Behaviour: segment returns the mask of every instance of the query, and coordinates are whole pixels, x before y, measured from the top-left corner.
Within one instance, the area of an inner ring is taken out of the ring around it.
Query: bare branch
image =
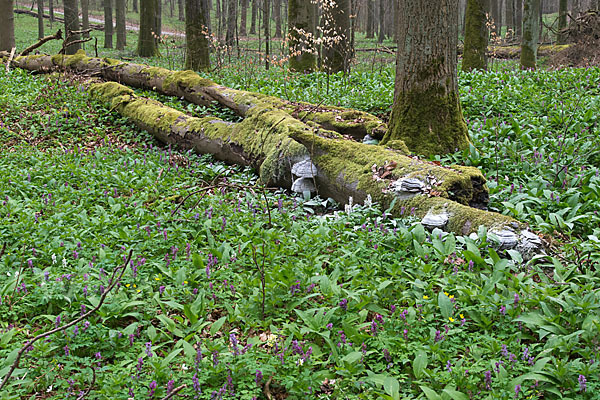
[[[174,389],[163,398],[162,400],[167,400],[171,398],[180,391],[187,387],[187,384],[184,384]]]

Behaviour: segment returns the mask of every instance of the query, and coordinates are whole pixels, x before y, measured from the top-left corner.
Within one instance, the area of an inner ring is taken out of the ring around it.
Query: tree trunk
[[[410,150],[419,154],[429,155],[449,153],[467,148],[469,144],[468,132],[462,113],[459,98],[457,79],[458,0],[440,0],[440,7],[432,7],[429,1],[425,0],[399,2],[399,37],[396,66],[395,91],[389,129],[382,143],[391,144],[398,139],[404,141]]]
[[[36,0],[37,4],[38,20],[38,39],[42,39],[45,35],[44,34],[44,4],[43,0]]]
[[[524,0],[523,17],[523,33],[521,43],[521,50],[520,65],[522,69],[535,69],[537,60],[537,52],[539,33],[540,28],[539,23],[540,0]]]
[[[323,65],[326,70],[334,73],[342,71],[349,72],[349,63],[352,56],[352,50],[350,46],[350,0],[336,0],[335,2],[331,2],[323,6],[323,18],[325,22],[323,25],[324,45],[323,56]]]
[[[81,0],[82,18],[82,30],[87,30],[90,28],[89,17],[89,0]],[[89,33],[87,33],[82,36],[88,38],[89,37]]]
[[[499,21],[499,11],[500,9],[499,0],[491,0],[490,3],[490,14],[492,25],[491,31],[492,35],[492,41],[496,41],[500,34],[498,23]]]
[[[116,50],[124,50],[126,45],[126,0],[116,0],[115,8],[116,12],[116,33],[117,37],[116,42]]]
[[[562,31],[567,27],[568,0],[559,0],[559,10],[558,33],[558,37],[557,39],[559,44],[565,44],[567,41],[567,37],[566,32]]]
[[[178,20],[181,21],[185,21],[185,11],[184,13],[185,6],[184,4],[185,0],[178,0]]]
[[[186,8],[185,12],[186,18],[186,42],[187,48],[185,64],[185,68],[197,71],[206,71],[210,69],[209,46],[207,36],[208,32],[205,22],[206,10],[204,10],[204,0],[186,0]]]
[[[14,0],[0,0],[0,51],[6,51],[10,52],[15,46],[14,23]]]
[[[68,44],[78,40],[79,40],[79,35],[74,34],[70,34],[71,31],[79,31],[80,29],[78,11],[78,4],[77,0],[64,0],[64,13],[65,33],[65,37],[68,37],[65,41],[67,43],[65,51],[67,55],[75,54],[81,47],[80,43]]]
[[[132,9],[133,7],[133,12],[138,13],[139,13],[138,4],[137,0],[133,0]]]
[[[228,0],[228,5],[226,39],[226,45],[232,48],[235,43],[235,34],[237,22],[237,4],[238,0]]]
[[[274,37],[277,38],[281,38],[282,36],[282,32],[281,11],[281,0],[274,0],[273,3],[273,16],[275,23],[275,32]]]
[[[366,0],[367,15],[366,32],[366,38],[374,38],[375,25],[374,10],[375,4],[375,0]]]
[[[50,24],[52,28],[52,23],[53,23],[55,19],[54,16],[54,4],[53,0],[49,0],[49,10]]]
[[[240,22],[239,35],[242,36],[246,36],[247,34],[247,16],[248,4],[248,0],[241,0],[241,9]]]
[[[104,0],[104,48],[113,48],[113,28],[112,7],[112,0]]]
[[[385,0],[379,0],[379,16],[378,14],[379,25],[378,23],[379,29],[378,42],[379,44],[383,43],[383,42],[385,38]]]
[[[465,35],[462,68],[463,71],[470,71],[474,69],[487,70],[487,56],[489,32],[486,23],[486,11],[489,5],[489,0],[467,0]]]
[[[157,0],[143,0],[140,4],[140,23],[138,43],[138,55],[142,57],[152,57],[158,55],[158,51],[154,35],[156,20]]]
[[[270,37],[271,39],[270,32],[270,4],[269,0],[262,0],[263,10],[263,20],[265,40],[265,67],[268,71],[270,64]]]
[[[316,15],[316,5],[310,0],[289,0],[288,11],[288,23],[289,55],[290,53],[289,66],[290,70],[298,72],[311,72],[315,70],[316,66],[317,52],[314,41],[316,26],[315,27]]]
[[[578,17],[581,11],[581,9],[580,0],[573,0],[572,5],[572,16],[574,19]]]
[[[258,7],[258,1],[260,0],[252,0],[251,13],[251,21],[250,34],[256,34],[256,23]]]
[[[523,12],[523,0],[515,0],[515,36],[519,38],[523,37],[522,36]]]
[[[158,43],[159,40],[162,35],[162,0],[155,0],[156,2],[156,10],[154,28],[155,35],[155,39]]]
[[[459,3],[459,35],[461,35],[465,36],[466,34],[466,16],[467,0],[460,0]]]
[[[505,0],[505,8],[506,22],[505,24],[507,28],[507,39],[511,39],[514,35],[515,30],[514,17],[514,0]]]

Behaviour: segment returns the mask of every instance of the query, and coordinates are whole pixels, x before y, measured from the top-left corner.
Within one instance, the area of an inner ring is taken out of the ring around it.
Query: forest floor
[[[284,191],[259,186],[254,172],[164,146],[88,95],[83,81],[61,74],[44,76],[0,68],[0,313],[0,378],[5,376],[19,349],[36,334],[66,325],[101,303],[101,295],[112,288],[97,312],[29,347],[0,399],[41,398],[75,398],[89,389],[89,399],[162,398],[172,391],[195,398],[322,399],[426,399],[592,398],[600,388],[598,333],[600,326],[600,153],[597,146],[600,109],[600,72],[599,68],[520,71],[511,63],[493,63],[489,72],[459,73],[461,101],[473,145],[469,149],[432,160],[479,167],[488,179],[490,208],[528,223],[549,245],[545,254],[525,262],[517,252],[496,250],[494,235],[482,230],[468,237],[427,232],[408,212],[405,218],[392,218],[377,204],[356,205],[343,211],[327,199],[306,199]],[[359,61],[350,75],[295,74],[274,63],[267,72],[262,63],[223,59],[219,67],[206,76],[222,84],[291,99],[350,107],[386,115],[393,100],[394,64]],[[139,91],[188,113],[212,113],[227,119],[233,115],[219,108],[203,109],[182,100]],[[36,34],[34,17],[17,17],[18,46],[31,43]],[[138,60],[154,65],[180,65],[179,57]],[[132,47],[123,52],[100,49],[102,56],[134,57]],[[122,264],[127,267],[122,278],[110,277]]]

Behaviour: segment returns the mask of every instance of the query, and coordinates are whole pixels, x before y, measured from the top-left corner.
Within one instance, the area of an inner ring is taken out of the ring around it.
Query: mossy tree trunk
[[[457,78],[458,0],[441,0],[438,7],[432,7],[430,2],[426,0],[399,2],[399,37],[397,55],[394,101],[388,130],[382,143],[388,144],[396,140],[403,140],[411,151],[423,155],[443,154],[467,148],[469,144],[469,138],[459,99]]]
[[[81,0],[82,20],[82,30],[88,30],[90,26],[89,19],[89,0]],[[89,33],[85,33],[83,36],[87,38],[88,36],[89,38]]]
[[[537,62],[537,52],[540,26],[539,22],[540,0],[524,0],[523,15],[523,32],[521,40],[521,48],[520,65],[522,69],[535,69]]]
[[[349,69],[349,63],[352,57],[353,50],[350,45],[350,0],[336,0],[329,2],[323,2],[323,20],[322,24],[324,44],[323,55],[323,66],[329,72],[335,73],[342,71],[347,72]]]
[[[486,11],[489,6],[489,0],[467,0],[466,19],[464,46],[462,65],[462,71],[470,71],[474,69],[487,70],[487,53],[489,32],[486,23]]]
[[[288,0],[288,27],[289,49],[290,58],[289,61],[289,67],[292,71],[301,72],[311,72],[316,69],[317,51],[314,40],[315,38],[316,5],[310,0]]]
[[[140,57],[151,57],[159,55],[155,35],[155,29],[157,6],[158,0],[143,0],[140,4],[140,23],[137,52]]]
[[[185,65],[186,69],[198,71],[205,71],[210,68],[209,45],[207,37],[208,31],[205,21],[206,11],[204,8],[205,3],[204,0],[186,0],[186,50],[187,48]]]
[[[126,45],[126,0],[116,0],[115,6],[116,22],[116,50],[124,50]]]
[[[45,35],[44,34],[44,4],[43,0],[36,0],[37,4],[38,18],[38,39],[42,39]]]
[[[515,36],[519,38],[522,37],[523,12],[523,0],[515,0],[515,12],[514,16],[515,20]]]
[[[78,31],[80,30],[77,0],[64,0],[64,15],[65,33],[65,37],[69,37],[66,41],[66,46],[65,53],[68,55],[75,54],[81,47],[80,43],[70,44],[75,41],[79,40],[79,35],[74,34],[70,34],[71,31]]]
[[[14,0],[0,0],[0,51],[6,51],[10,52],[15,46],[14,23]]]
[[[566,0],[559,0],[559,10],[558,33],[558,37],[557,39],[559,44],[565,44],[567,40],[566,33],[562,31],[567,27],[567,23],[568,1]]]
[[[113,48],[113,34],[114,28],[113,30],[112,4],[112,0],[104,0],[104,48]]]

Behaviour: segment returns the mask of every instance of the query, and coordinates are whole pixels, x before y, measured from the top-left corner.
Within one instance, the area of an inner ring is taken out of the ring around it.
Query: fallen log
[[[520,57],[521,48],[520,45],[490,45],[487,52],[488,57],[500,59],[515,59]],[[538,56],[552,56],[568,48],[571,45],[547,44],[543,44],[538,47]],[[459,45],[458,54],[462,56],[463,47]]]
[[[225,87],[203,78],[193,71],[171,71],[166,69],[131,63],[105,58],[90,58],[82,51],[73,56],[52,56],[44,55],[16,58],[14,63],[20,67],[32,71],[61,69],[98,76],[106,80],[114,81],[138,88],[155,90],[163,94],[183,98],[192,103],[205,106],[215,102],[234,111],[238,116],[247,117],[260,113],[265,109],[280,109],[295,118],[299,118],[311,125],[317,126],[362,140],[367,134],[375,138],[382,138],[387,129],[387,124],[374,116],[362,111],[330,106],[317,106],[302,102],[290,102],[274,97]]]
[[[14,11],[15,14],[19,14],[32,16],[38,18],[38,13],[30,10],[16,9]],[[103,31],[104,29],[104,25],[102,24],[90,24],[90,28],[97,30]],[[64,18],[55,15],[53,19],[60,22],[64,22]],[[44,14],[42,18],[49,19],[51,18],[48,14]]]
[[[527,231],[525,225],[507,216],[482,210],[488,200],[485,179],[479,170],[473,167],[453,166],[448,167],[407,155],[404,151],[356,142],[351,138],[294,117],[287,109],[254,105],[243,121],[238,123],[227,122],[214,117],[194,118],[153,100],[136,96],[131,89],[115,82],[91,85],[91,92],[113,109],[130,119],[139,127],[152,133],[158,140],[202,153],[210,153],[220,160],[253,167],[258,172],[263,183],[289,188],[297,192],[312,191],[346,205],[352,197],[356,202],[362,202],[369,196],[390,209],[395,217],[411,213],[420,218],[423,225],[431,229],[437,228],[465,235],[477,231],[481,225],[485,226],[500,238],[499,246],[503,248],[517,248],[521,250],[540,249],[539,238]],[[19,58],[19,64],[31,69],[34,64],[42,71],[55,69],[46,66],[47,57],[32,58]],[[253,98],[262,98],[260,94],[253,94]]]

